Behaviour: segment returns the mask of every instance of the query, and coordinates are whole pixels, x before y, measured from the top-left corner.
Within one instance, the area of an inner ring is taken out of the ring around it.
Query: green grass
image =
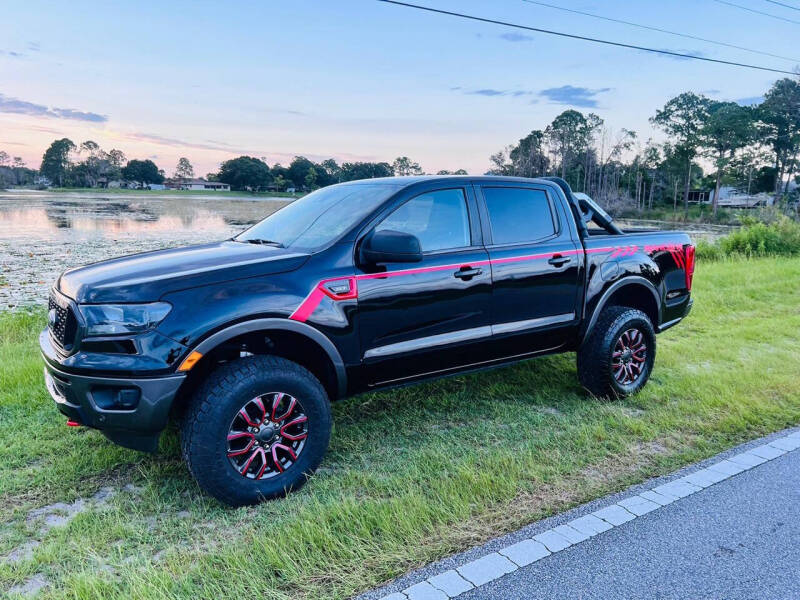
[[[273,192],[222,191],[208,190],[142,190],[119,188],[85,188],[53,187],[46,190],[48,192],[61,194],[66,193],[88,193],[95,194],[157,196],[169,195],[170,196],[191,196],[201,194],[206,194],[210,196],[235,197],[278,197],[297,198],[302,196],[302,193]]]
[[[35,342],[42,314],[0,313],[0,557],[31,538],[42,541],[29,559],[12,564],[0,562],[0,593],[40,572],[50,581],[41,598],[344,598],[421,565],[553,513],[708,456],[743,441],[800,422],[800,307],[800,258],[700,262],[695,278],[695,310],[687,321],[661,336],[653,379],[641,394],[623,401],[602,402],[589,398],[577,385],[573,354],[554,356],[490,372],[447,379],[407,389],[355,397],[336,404],[333,441],[320,473],[303,489],[284,500],[239,510],[226,509],[198,491],[179,458],[176,434],[168,432],[156,457],[114,447],[95,431],[67,429],[46,394]],[[120,490],[107,504],[81,512],[67,525],[42,533],[28,511],[50,504],[89,497],[105,485]],[[121,491],[132,482],[139,491]]]

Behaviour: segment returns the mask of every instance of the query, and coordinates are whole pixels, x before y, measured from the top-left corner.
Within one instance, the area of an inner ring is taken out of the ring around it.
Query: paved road
[[[712,486],[582,543],[571,547],[460,596],[459,600],[493,599],[502,600],[620,598],[673,599],[800,599],[800,450],[787,454]]]

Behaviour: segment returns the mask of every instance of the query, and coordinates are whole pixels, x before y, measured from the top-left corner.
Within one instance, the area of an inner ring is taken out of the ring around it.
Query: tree
[[[105,157],[105,153],[100,150],[100,146],[94,141],[88,140],[80,144],[78,150],[78,154],[87,154],[88,156],[78,165],[79,169],[76,173],[73,167],[73,181],[77,176],[84,181],[82,183],[88,187],[94,187],[101,173],[104,169]]]
[[[13,167],[16,169],[20,169],[25,168],[25,163],[23,159],[21,157],[17,156],[18,157],[13,157]]]
[[[317,180],[317,173],[316,169],[312,166],[307,172],[304,181],[306,189],[311,190],[315,189],[315,185]]]
[[[665,131],[681,149],[681,154],[685,157],[686,173],[684,192],[684,208],[688,217],[688,202],[690,187],[692,163],[701,144],[700,132],[707,119],[710,101],[706,97],[690,92],[686,92],[666,102],[663,108],[657,111],[651,122]]]
[[[325,160],[320,163],[326,182],[321,184],[324,186],[332,184],[341,181],[341,168],[337,163],[335,159],[331,158]]]
[[[122,169],[122,176],[125,180],[135,182],[145,186],[152,183],[161,183],[165,180],[162,173],[155,164],[150,160],[137,160],[135,159],[128,162],[126,166]]]
[[[113,149],[108,152],[108,160],[112,165],[121,169],[127,161],[125,154],[121,150]]]
[[[223,162],[221,165],[218,177],[219,181],[229,184],[233,190],[243,190],[258,191],[266,188],[269,184],[273,177],[267,164],[263,161],[257,158],[248,156],[242,156]]]
[[[713,101],[708,108],[708,118],[699,133],[702,144],[714,160],[716,168],[715,191],[712,203],[712,213],[717,214],[720,185],[725,170],[733,159],[736,152],[749,144],[755,136],[755,122],[752,109],[741,106],[734,102],[723,102]]]
[[[764,101],[759,107],[759,113],[763,124],[762,131],[775,156],[775,177],[774,188],[776,196],[781,193],[781,185],[786,181],[783,193],[788,192],[788,184],[797,166],[798,156],[800,152],[800,81],[788,78],[784,78],[775,82],[770,90],[766,93]]]
[[[175,171],[174,176],[176,179],[183,180],[190,179],[194,177],[194,171],[192,166],[188,158],[181,157],[178,162]]]
[[[517,146],[511,148],[508,154],[509,159],[511,163],[511,170],[513,175],[525,177],[536,177],[545,175],[548,170],[550,162],[544,149],[545,133],[540,130],[533,130],[525,137],[519,140]]]
[[[96,154],[99,150],[99,146],[95,141],[88,140],[80,144],[78,152],[81,153],[86,152],[92,155]]]
[[[585,151],[588,141],[587,135],[588,131],[588,123],[583,114],[578,111],[570,109],[559,114],[545,130],[545,134],[556,155],[559,156],[561,177],[566,179],[568,167],[570,168],[575,157]]]
[[[405,156],[397,157],[392,165],[393,174],[397,176],[405,176],[422,175],[423,171],[418,163],[415,162]]]
[[[300,189],[306,187],[306,180],[310,170],[314,168],[314,163],[310,160],[302,156],[295,156],[288,168],[286,177],[293,183],[296,188]]]
[[[349,181],[361,179],[384,177],[391,177],[394,173],[392,167],[388,162],[355,162],[351,163],[347,162],[342,164],[340,177],[342,181]]]
[[[44,154],[40,168],[40,173],[52,182],[58,182],[59,186],[62,186],[66,175],[70,166],[70,153],[76,150],[75,144],[67,138],[63,138],[53,142],[48,148]]]
[[[4,151],[0,151],[0,166],[7,166],[9,162],[9,157],[8,153]]]

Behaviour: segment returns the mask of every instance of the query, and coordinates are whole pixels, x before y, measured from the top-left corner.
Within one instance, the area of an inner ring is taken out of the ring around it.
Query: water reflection
[[[55,194],[39,192],[15,191],[0,193],[0,240],[29,239],[89,238],[112,239],[123,236],[166,238],[172,236],[181,238],[187,235],[201,233],[209,239],[223,238],[256,222],[286,204],[284,199],[253,199],[245,197],[240,199],[215,196],[203,196],[110,198],[88,194]]]

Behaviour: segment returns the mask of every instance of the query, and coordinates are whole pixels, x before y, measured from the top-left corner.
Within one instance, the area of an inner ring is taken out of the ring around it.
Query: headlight
[[[172,307],[168,302],[156,302],[145,304],[93,305],[80,305],[79,309],[86,324],[86,336],[102,336],[138,333],[152,329],[160,323],[168,314]]]

